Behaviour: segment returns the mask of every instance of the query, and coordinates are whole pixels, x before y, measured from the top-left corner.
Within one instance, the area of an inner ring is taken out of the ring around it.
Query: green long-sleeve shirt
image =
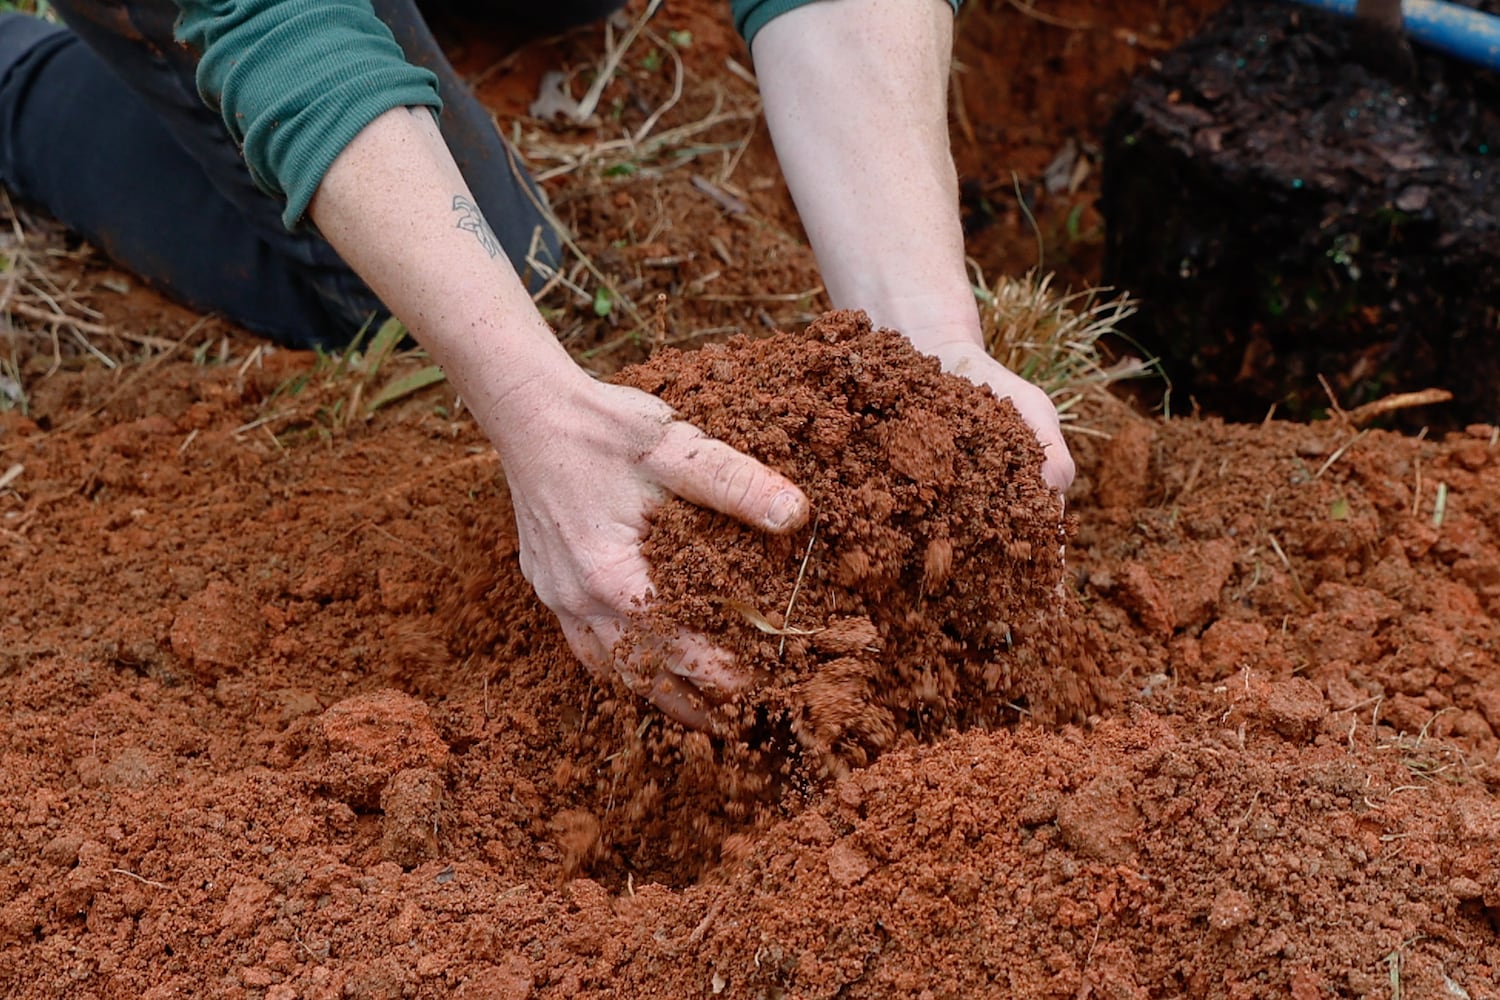
[[[176,0],[182,12],[176,35],[202,55],[196,80],[203,99],[218,111],[242,150],[254,180],[271,195],[285,199],[283,222],[290,229],[299,224],[322,178],[340,152],[366,125],[388,110],[405,106],[442,107],[435,75],[408,63],[389,29],[374,13],[368,0]],[[748,42],[772,18],[814,0],[730,0],[735,25]]]

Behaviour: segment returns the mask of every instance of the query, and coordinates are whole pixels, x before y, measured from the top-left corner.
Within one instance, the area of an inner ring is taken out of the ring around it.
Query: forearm
[[[865,309],[876,323],[902,330],[923,350],[957,340],[980,341],[979,319],[966,270],[955,173],[949,145],[946,99],[954,16],[944,0],[820,0],[777,17],[755,36],[753,52],[773,141],[834,306]]]
[[[429,111],[418,108],[389,111],[363,129],[332,163],[310,204],[310,214],[321,232],[445,370],[467,404],[494,438],[496,429],[525,417],[529,405],[558,395],[588,378],[570,359],[540,315],[482,219]]]

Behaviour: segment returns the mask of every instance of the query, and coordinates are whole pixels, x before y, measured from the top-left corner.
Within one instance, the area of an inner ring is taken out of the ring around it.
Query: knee
[[[50,40],[60,38],[67,34],[66,29],[36,17],[16,12],[0,13],[0,87],[4,85],[12,70],[42,45]]]

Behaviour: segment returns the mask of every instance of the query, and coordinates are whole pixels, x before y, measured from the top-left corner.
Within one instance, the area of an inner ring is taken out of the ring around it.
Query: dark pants
[[[172,0],[52,0],[72,31],[24,15],[0,14],[0,184],[20,199],[37,205],[146,281],[197,310],[213,312],[289,346],[343,346],[368,320],[388,313],[366,286],[309,226],[289,233],[280,222],[281,204],[258,189],[218,114],[202,104],[195,87],[196,56],[171,37],[178,10]],[[531,199],[542,197],[439,48],[412,0],[373,0],[374,11],[390,26],[410,61],[436,72],[444,102],[440,128],[471,190],[518,272],[534,286],[540,281],[525,262],[529,250],[547,264],[558,260],[558,242]],[[567,0],[548,4],[503,2],[486,5],[484,19],[535,30],[558,29],[606,15],[623,0]]]

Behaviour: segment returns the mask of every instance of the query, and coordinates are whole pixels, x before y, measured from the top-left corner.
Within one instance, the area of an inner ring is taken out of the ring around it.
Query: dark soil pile
[[[1041,448],[1011,406],[966,380],[948,376],[895,332],[874,330],[861,313],[831,313],[801,334],[732,341],[691,353],[665,351],[647,365],[622,372],[619,381],[660,395],[687,421],[784,472],[807,492],[812,505],[811,523],[795,536],[774,538],[682,501],[670,500],[656,516],[648,542],[658,615],[711,636],[764,680],[750,695],[719,710],[718,733],[775,757],[794,738],[820,770],[866,763],[906,732],[919,739],[1028,712],[1048,722],[1079,718],[1094,706],[1094,668],[1072,630],[1073,606],[1063,587],[1063,522],[1060,502],[1040,479]]]
[[[1408,415],[1408,427],[1496,420],[1500,349],[1492,304],[1500,284],[1500,170],[1500,79],[1493,73],[1418,47],[1411,76],[1386,74],[1377,48],[1347,19],[1293,5],[1237,0],[1131,87],[1108,131],[1102,206],[1109,223],[1104,277],[1143,300],[1134,335],[1165,362],[1175,388],[1231,419],[1260,419],[1272,404],[1298,419],[1317,415],[1329,402],[1318,376],[1326,377],[1346,407],[1394,393],[1444,387],[1457,397],[1452,407]],[[1466,3],[1493,12],[1500,4]]]

